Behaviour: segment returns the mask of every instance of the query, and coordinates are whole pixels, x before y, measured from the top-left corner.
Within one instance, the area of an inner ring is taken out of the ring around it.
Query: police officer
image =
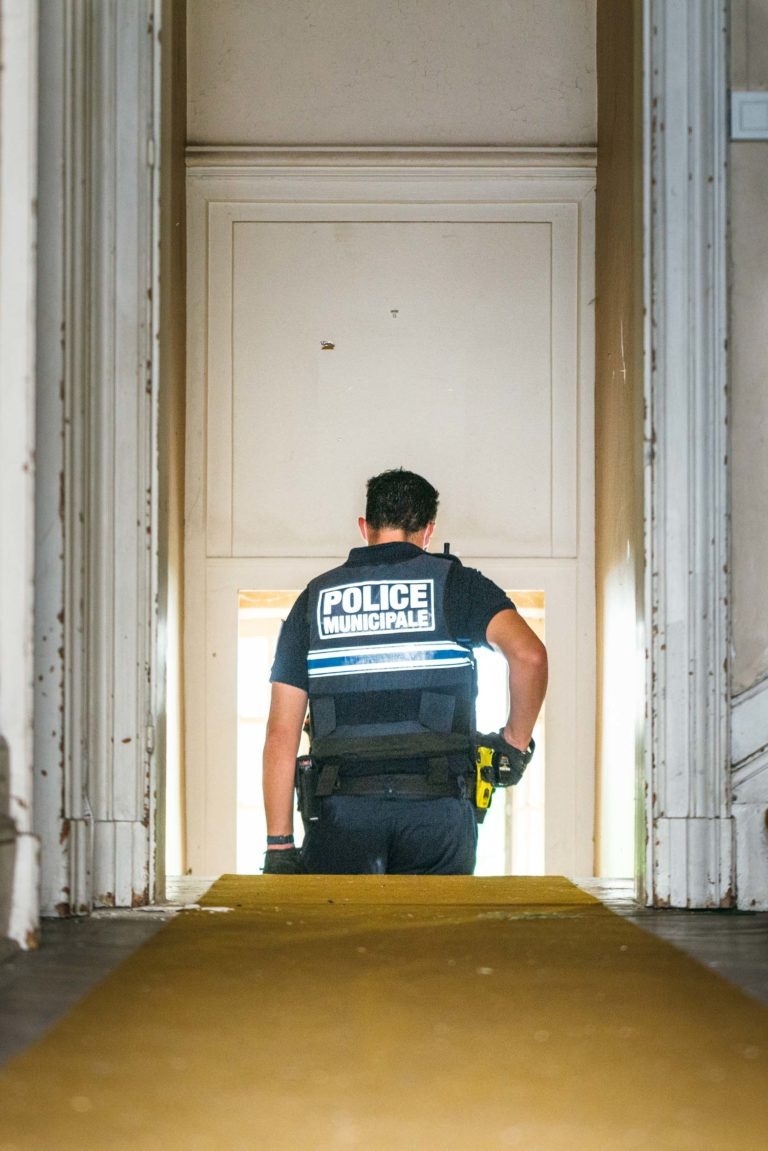
[[[368,480],[365,517],[358,522],[366,546],[352,549],[345,564],[314,579],[296,601],[282,629],[271,674],[272,692],[264,754],[263,782],[268,834],[264,872],[444,874],[472,874],[475,865],[477,823],[471,789],[475,683],[471,648],[482,644],[502,653],[509,667],[510,711],[499,738],[518,752],[526,752],[547,686],[547,651],[499,586],[451,556],[427,554],[438,507],[438,492],[422,476],[397,468]],[[309,702],[311,753],[320,770],[317,787],[319,818],[307,825],[301,852],[294,845],[292,827],[295,760]]]

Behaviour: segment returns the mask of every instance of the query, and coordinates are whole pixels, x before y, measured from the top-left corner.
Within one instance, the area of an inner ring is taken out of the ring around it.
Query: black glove
[[[295,847],[282,849],[266,850],[263,870],[264,874],[300,874],[304,873],[300,850]]]
[[[522,777],[525,770],[533,755],[535,748],[535,744],[532,738],[527,749],[522,751],[507,742],[504,738],[502,728],[498,732],[477,735],[476,741],[479,746],[490,747],[493,752],[493,784],[497,787],[504,788],[517,784]]]

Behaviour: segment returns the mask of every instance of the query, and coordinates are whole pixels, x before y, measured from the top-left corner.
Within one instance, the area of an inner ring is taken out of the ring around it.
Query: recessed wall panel
[[[467,555],[551,555],[552,501],[552,229],[549,222],[376,222],[240,221],[232,226],[231,375],[232,554],[242,556],[341,555],[356,541],[355,517],[362,512],[365,478],[386,467],[404,466],[426,474],[443,494],[438,534]]]

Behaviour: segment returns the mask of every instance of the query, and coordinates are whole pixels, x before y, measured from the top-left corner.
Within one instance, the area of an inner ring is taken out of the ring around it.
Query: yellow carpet
[[[369,1151],[441,1151],[519,1148],[525,1151],[644,1149],[686,1151],[764,1151],[768,1146],[768,1011],[675,949],[621,919],[564,880],[449,877],[258,877],[223,877],[202,901],[209,908],[181,913],[136,953],[43,1040],[8,1066],[0,1081],[0,1151],[99,1151],[113,1148],[192,1151],[280,1151],[360,1148]]]

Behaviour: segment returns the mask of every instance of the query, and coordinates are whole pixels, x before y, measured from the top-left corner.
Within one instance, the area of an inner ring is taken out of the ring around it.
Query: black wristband
[[[294,834],[289,834],[287,835],[267,835],[267,846],[294,844]]]

